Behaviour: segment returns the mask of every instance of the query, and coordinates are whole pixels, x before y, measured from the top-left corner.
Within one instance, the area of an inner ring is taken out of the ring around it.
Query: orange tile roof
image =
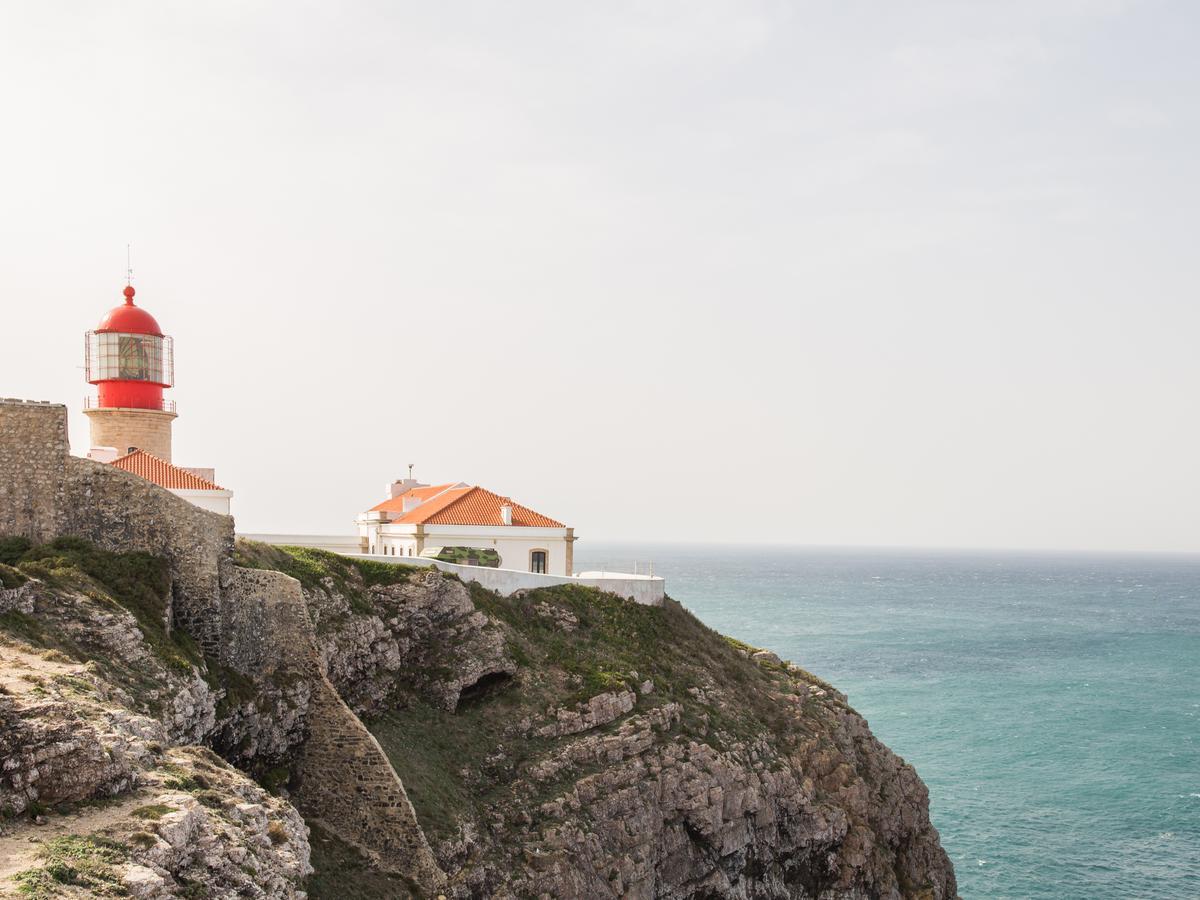
[[[417,491],[428,491],[434,495],[413,510],[391,519],[392,524],[418,524],[496,526],[503,525],[499,508],[507,502],[512,506],[512,525],[520,527],[565,527],[562,523],[527,508],[479,486],[454,488],[452,484],[428,488],[415,489],[376,506],[371,511],[402,512],[402,497],[410,497]]]
[[[397,513],[403,513],[403,504],[405,500],[418,499],[424,502],[437,495],[453,487],[456,483],[448,483],[440,485],[412,488],[396,497],[390,498],[373,507],[368,511],[383,511]]]
[[[133,473],[164,488],[175,490],[206,490],[217,491],[225,489],[214,483],[142,450],[135,450],[114,460],[111,465]]]
[[[434,515],[450,507],[473,489],[465,486],[448,490],[428,500],[409,512],[392,519],[392,521],[407,524],[425,523]]]

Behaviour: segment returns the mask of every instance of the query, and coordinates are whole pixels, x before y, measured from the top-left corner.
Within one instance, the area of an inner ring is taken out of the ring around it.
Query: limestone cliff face
[[[484,679],[514,675],[518,665],[506,655],[504,634],[476,607],[462,584],[433,570],[420,570],[401,583],[364,591],[353,604],[330,578],[305,592],[322,660],[330,680],[355,712],[366,717],[383,712],[413,694],[442,709],[454,711],[464,690],[470,690]]]
[[[914,770],[877,741],[840,693],[802,669],[714,634],[673,602],[660,609],[640,607],[592,592],[557,589],[503,599],[436,574],[420,573],[404,584],[371,588],[328,581],[305,590],[330,678],[362,713],[402,778],[447,879],[445,894],[457,897],[871,898],[888,897],[955,898],[954,871],[929,820],[927,791]],[[389,896],[390,887],[377,887],[363,896]],[[340,873],[353,882],[353,866]]]

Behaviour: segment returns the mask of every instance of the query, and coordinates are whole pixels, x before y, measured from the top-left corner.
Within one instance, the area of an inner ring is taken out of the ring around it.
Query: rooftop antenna
[[[131,256],[131,243],[127,243],[127,286],[131,285],[132,279]]]

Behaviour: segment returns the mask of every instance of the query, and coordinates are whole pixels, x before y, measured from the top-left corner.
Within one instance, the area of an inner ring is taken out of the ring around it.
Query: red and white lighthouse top
[[[97,332],[116,332],[157,336],[164,336],[154,317],[146,310],[134,305],[135,288],[128,284],[124,289],[125,303],[112,309],[106,313],[95,330]]]
[[[163,333],[156,320],[149,312],[133,304],[135,289],[130,285],[124,288],[125,303],[107,312],[96,329],[87,333],[85,344],[85,365],[87,382],[98,385],[98,396],[95,402],[88,401],[88,407],[149,409],[174,412],[174,403],[163,399],[163,390],[174,384],[173,340]]]

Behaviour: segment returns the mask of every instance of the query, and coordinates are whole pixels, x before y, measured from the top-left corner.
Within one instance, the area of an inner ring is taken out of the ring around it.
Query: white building
[[[388,498],[357,517],[362,553],[402,557],[422,557],[470,565],[568,576],[572,574],[574,529],[483,488],[459,482],[428,486],[410,478],[388,484]]]

